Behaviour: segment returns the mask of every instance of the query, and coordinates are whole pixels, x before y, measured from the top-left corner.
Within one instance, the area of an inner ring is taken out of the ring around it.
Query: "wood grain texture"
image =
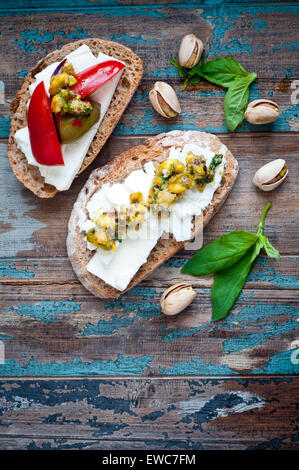
[[[296,401],[298,394],[298,377],[280,378],[267,377],[262,379],[255,378],[231,379],[204,379],[198,378],[165,380],[161,379],[89,380],[14,380],[0,383],[0,398],[2,405],[0,436],[0,449],[103,449],[107,450],[126,449],[190,449],[194,450],[211,449],[298,449],[298,434],[296,430]]]

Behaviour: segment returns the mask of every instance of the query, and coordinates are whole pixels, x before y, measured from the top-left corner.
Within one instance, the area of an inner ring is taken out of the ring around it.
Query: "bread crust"
[[[160,162],[166,159],[172,146],[182,148],[187,143],[194,143],[204,147],[208,146],[216,153],[223,153],[223,147],[225,147],[225,156],[226,160],[221,184],[215,192],[212,201],[203,213],[203,227],[205,227],[211,219],[218,211],[226,199],[233,186],[238,173],[238,163],[231,153],[221,142],[215,135],[197,131],[173,131],[168,133],[159,134],[146,140],[144,144],[132,148],[124,152],[108,164],[93,171],[79,194],[72,211],[68,226],[67,247],[68,255],[76,275],[85,288],[97,296],[103,298],[115,298],[134,286],[147,276],[183,247],[185,242],[177,242],[173,239],[166,239],[160,238],[156,245],[151,252],[146,263],[142,265],[131,281],[126,290],[120,291],[107,284],[102,280],[87,271],[86,266],[95,253],[87,249],[84,232],[79,232],[78,221],[82,210],[86,212],[86,205],[94,193],[107,183],[113,184],[122,181],[134,170],[142,168],[147,161]],[[195,236],[198,229],[192,232]]]
[[[12,118],[10,135],[8,142],[8,154],[10,163],[17,178],[29,189],[40,198],[49,198],[54,196],[58,191],[54,186],[46,183],[40,173],[38,167],[28,164],[26,157],[18,147],[14,137],[17,130],[27,126],[27,103],[30,97],[29,89],[29,85],[35,81],[35,75],[52,63],[56,61],[60,61],[68,54],[84,44],[88,46],[95,55],[102,52],[126,63],[126,67],[123,72],[109,107],[82,163],[79,173],[81,173],[95,158],[111,134],[132,97],[141,79],[143,71],[143,65],[141,59],[128,48],[122,45],[117,43],[96,38],[76,41],[68,44],[60,49],[52,52],[39,62],[27,75],[21,88],[12,103],[11,110],[14,113]]]

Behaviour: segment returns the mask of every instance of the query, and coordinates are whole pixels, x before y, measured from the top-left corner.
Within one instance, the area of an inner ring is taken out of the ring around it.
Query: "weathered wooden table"
[[[298,53],[299,2],[231,1],[212,0],[168,3],[121,0],[57,0],[47,1],[1,0],[1,91],[5,93],[5,103],[0,105],[1,144],[0,217],[1,295],[0,344],[5,353],[5,362],[0,366],[1,384],[0,449],[298,449],[298,412],[295,407],[298,400],[298,316],[298,196],[298,92],[299,80]],[[224,206],[205,231],[204,243],[234,229],[255,230],[263,207],[269,199],[273,204],[266,221],[266,233],[282,254],[280,262],[260,258],[232,312],[223,322],[211,323],[210,278],[191,279],[197,290],[197,299],[186,312],[172,319],[161,315],[158,298],[165,287],[188,277],[180,275],[180,268],[191,252],[182,252],[166,263],[141,284],[115,301],[102,301],[92,296],[78,283],[67,258],[65,245],[67,221],[78,192],[93,169],[107,162],[123,150],[142,142],[146,136],[177,128],[203,130],[218,134],[239,160],[240,173],[232,193]],[[100,37],[120,42],[132,48],[144,61],[144,77],[138,90],[111,138],[93,165],[76,180],[70,191],[58,195],[52,200],[38,200],[16,180],[8,163],[6,147],[10,124],[9,105],[28,70],[47,53],[73,40],[89,37]],[[274,99],[281,106],[282,116],[272,125],[256,127],[246,123],[234,134],[228,132],[224,122],[223,103],[224,89],[204,82],[183,92],[175,70],[169,63],[169,56],[176,56],[180,37],[193,31],[206,43],[209,57],[232,55],[250,72],[257,71],[258,81],[251,86],[250,99],[265,97]],[[154,113],[148,101],[148,92],[155,80],[166,80],[176,88],[183,111],[177,121],[166,120]],[[260,193],[250,183],[256,169],[272,158],[285,158],[289,168],[288,181],[272,193]]]

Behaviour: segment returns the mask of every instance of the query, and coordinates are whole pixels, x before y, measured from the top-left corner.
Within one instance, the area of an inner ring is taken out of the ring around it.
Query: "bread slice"
[[[231,153],[215,135],[196,131],[174,131],[146,139],[144,144],[132,148],[124,152],[106,165],[93,171],[80,193],[74,206],[68,225],[67,248],[69,258],[77,276],[86,289],[101,298],[115,298],[126,291],[120,291],[107,284],[102,280],[87,271],[86,266],[95,253],[87,249],[85,236],[85,232],[80,232],[77,224],[82,210],[86,213],[86,206],[93,194],[101,188],[103,184],[112,184],[122,182],[134,170],[143,168],[144,164],[151,160],[158,163],[164,161],[168,156],[171,147],[183,148],[186,143],[194,143],[204,147],[209,147],[214,153],[224,153],[226,160],[221,184],[214,193],[213,200],[203,213],[203,226],[205,227],[225,201],[233,185],[238,173],[238,163]],[[131,288],[138,283],[183,247],[185,243],[170,239],[160,238],[156,245],[151,252],[146,263],[142,265],[131,281],[126,290]],[[192,233],[196,234],[196,228]]]
[[[27,125],[27,103],[30,97],[28,86],[35,81],[35,75],[53,62],[60,61],[68,54],[84,44],[88,46],[95,55],[101,52],[114,57],[114,58],[125,62],[126,66],[122,74],[112,100],[108,109],[91,144],[80,169],[79,173],[83,171],[95,158],[111,134],[132,97],[141,79],[143,71],[143,65],[141,59],[128,48],[120,44],[113,42],[94,38],[76,41],[68,44],[60,49],[52,52],[43,59],[28,73],[20,90],[13,101],[11,107],[13,114],[9,139],[8,144],[8,154],[10,163],[17,178],[29,189],[39,197],[44,198],[53,197],[58,192],[55,187],[46,183],[40,173],[38,167],[28,164],[27,160],[24,154],[17,146],[14,136],[17,130]]]

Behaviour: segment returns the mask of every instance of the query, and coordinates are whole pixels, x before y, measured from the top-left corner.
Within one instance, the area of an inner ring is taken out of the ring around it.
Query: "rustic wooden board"
[[[298,441],[295,425],[297,413],[296,402],[298,395],[298,378],[269,378],[259,378],[228,379],[206,379],[198,378],[165,380],[161,379],[89,380],[29,380],[0,382],[0,400],[2,404],[0,435],[0,449],[113,449],[190,449],[194,450],[211,449],[296,449]]]
[[[296,84],[299,77],[297,32],[299,24],[299,6],[297,2],[264,2],[207,0],[190,2],[172,0],[164,4],[155,0],[150,5],[144,0],[52,0],[51,5],[46,0],[5,2],[0,0],[1,60],[0,95],[4,88],[5,102],[0,104],[0,349],[5,355],[5,363],[0,365],[0,449],[298,449],[297,410],[298,376],[298,255],[298,112]],[[230,316],[222,322],[211,324],[210,277],[196,278],[180,275],[180,269],[192,252],[183,250],[136,287],[116,301],[102,301],[89,294],[76,279],[66,255],[65,243],[67,222],[77,194],[93,169],[108,162],[124,150],[141,143],[146,136],[177,128],[206,130],[217,134],[240,161],[240,173],[232,193],[225,205],[204,231],[204,244],[233,229],[255,230],[262,210],[268,200],[273,204],[266,221],[266,233],[282,255],[280,262],[260,257]],[[49,201],[38,200],[15,179],[7,161],[6,146],[10,122],[9,106],[29,69],[47,53],[71,41],[94,36],[118,41],[132,48],[144,61],[145,74],[138,90],[109,141],[93,165],[77,178],[70,190]],[[249,72],[258,72],[258,81],[251,86],[250,99],[268,97],[278,102],[282,115],[274,124],[254,127],[245,122],[235,134],[227,133],[223,110],[224,89],[204,82],[183,92],[176,71],[169,63],[169,56],[176,56],[180,36],[195,31],[204,41],[210,58],[232,54]],[[166,287],[181,280],[191,280],[197,292],[197,299],[181,316],[169,318],[162,315],[159,306],[160,295]],[[153,111],[148,101],[148,92],[156,80],[166,80],[174,86],[182,106],[182,114],[174,121],[165,120]],[[257,168],[274,158],[285,158],[289,168],[289,178],[276,192],[265,194],[255,189],[250,182]]]

